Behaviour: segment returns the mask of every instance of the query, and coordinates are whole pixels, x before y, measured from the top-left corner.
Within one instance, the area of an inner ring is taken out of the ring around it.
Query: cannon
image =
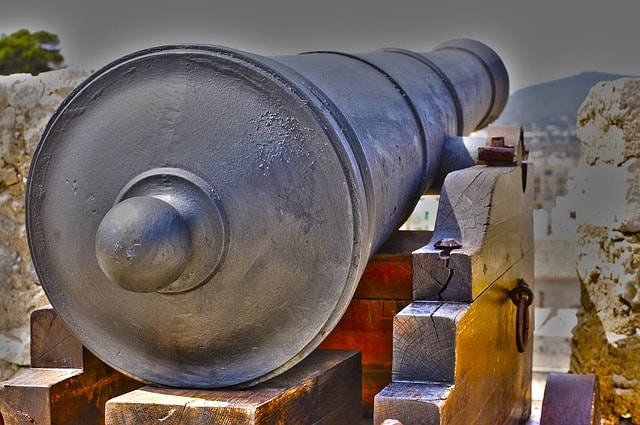
[[[281,374],[308,356],[337,324],[348,305],[369,258],[409,214],[421,195],[433,184],[446,140],[485,127],[499,116],[509,93],[506,68],[494,51],[480,42],[465,39],[449,41],[424,54],[393,48],[359,54],[325,51],[286,56],[264,57],[223,47],[203,45],[160,46],[128,55],[95,72],[69,95],[48,123],[32,160],[26,196],[27,234],[35,268],[51,304],[77,339],[105,363],[140,381],[185,388],[249,387]]]

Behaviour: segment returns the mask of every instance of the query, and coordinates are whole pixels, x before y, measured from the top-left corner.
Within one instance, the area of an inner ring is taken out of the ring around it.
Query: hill
[[[549,124],[557,124],[561,122],[575,124],[578,110],[588,94],[589,90],[597,83],[601,81],[608,81],[631,76],[594,72],[584,72],[573,76],[525,87],[511,94],[504,111],[496,122],[502,124],[519,124],[528,130],[534,122],[543,128]]]

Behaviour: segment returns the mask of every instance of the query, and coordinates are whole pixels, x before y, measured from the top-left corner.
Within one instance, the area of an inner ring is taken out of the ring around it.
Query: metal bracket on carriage
[[[523,162],[527,160],[528,154],[524,144],[523,129],[521,126],[513,125],[490,125],[487,129],[487,136],[485,146],[478,147],[478,162],[484,164],[491,166],[521,166]]]
[[[524,143],[524,135],[522,127],[518,125],[505,125],[489,124],[486,129],[486,136],[449,136],[443,146],[437,170],[432,183],[426,192],[428,194],[439,194],[442,189],[445,180],[450,173],[472,167],[479,164],[490,166],[519,166],[523,172],[523,191],[526,184],[526,177],[528,153]]]

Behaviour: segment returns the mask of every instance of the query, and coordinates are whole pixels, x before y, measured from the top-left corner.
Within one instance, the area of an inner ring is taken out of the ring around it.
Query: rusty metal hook
[[[533,292],[523,279],[519,279],[517,286],[508,293],[508,296],[517,308],[516,319],[516,344],[518,352],[522,353],[525,351],[528,339],[529,331],[529,313],[528,308],[533,302],[534,297]]]

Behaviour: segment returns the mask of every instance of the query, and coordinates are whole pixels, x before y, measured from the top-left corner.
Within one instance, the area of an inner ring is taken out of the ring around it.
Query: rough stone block
[[[25,184],[33,151],[47,122],[65,96],[87,76],[85,71],[66,69],[33,76],[26,73],[0,77],[0,305],[0,380],[6,380],[17,371],[19,366],[29,366],[29,316],[31,311],[48,303],[43,291],[38,285],[36,274],[31,261],[25,233],[24,202]]]
[[[640,295],[638,285],[638,280],[640,276],[640,234],[626,234],[600,226],[582,225],[580,228],[581,236],[578,243],[577,272],[582,284],[586,290],[583,294],[583,308],[585,300],[600,321],[608,339],[612,341],[631,335],[635,335],[640,323],[635,312],[640,308]]]
[[[574,188],[567,194],[566,203],[575,214],[577,223],[587,223],[591,225],[600,226],[625,232],[640,232],[640,158],[631,158],[618,165],[597,162],[591,166],[583,159],[573,173],[573,180]]]
[[[578,322],[573,332],[570,372],[584,374],[596,374],[600,380],[603,424],[640,423],[640,367],[637,360],[640,355],[640,79],[621,79],[611,82],[600,83],[593,87],[578,113],[578,136],[581,141],[582,160],[574,176],[574,188],[569,194],[567,202],[573,206],[578,223],[577,270],[581,285],[581,308],[578,312]]]
[[[640,157],[640,91],[640,79],[625,78],[612,81],[599,83],[592,88],[578,112],[578,137],[581,142],[581,157],[590,165],[600,162],[614,165],[622,163],[632,157]]]

